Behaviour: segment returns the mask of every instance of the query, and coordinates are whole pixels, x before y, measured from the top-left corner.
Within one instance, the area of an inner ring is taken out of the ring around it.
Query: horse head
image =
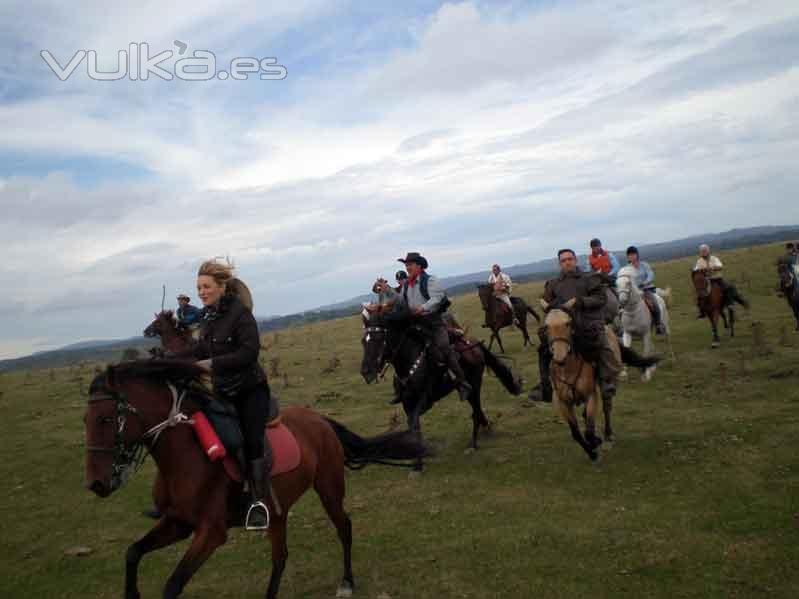
[[[361,368],[361,373],[367,384],[375,383],[386,365],[387,359],[389,330],[385,318],[375,312],[362,314],[364,331],[361,342],[364,351]]]
[[[143,335],[150,338],[157,337],[161,337],[168,330],[167,327],[176,328],[176,323],[173,312],[170,310],[165,310],[161,312],[154,314],[154,320],[143,330]]]
[[[165,382],[171,379],[184,379],[198,377],[202,371],[193,364],[174,360],[141,360],[108,367],[105,371],[97,375],[90,385],[88,402],[84,417],[86,448],[85,487],[101,497],[107,497],[122,486],[141,464],[158,437],[157,424],[168,422],[175,399]]]
[[[691,277],[697,297],[701,299],[709,296],[712,289],[710,279],[704,270],[692,270]]]
[[[792,266],[784,260],[780,259],[777,263],[777,270],[781,288],[785,290],[791,289],[794,286],[796,279]]]
[[[483,284],[478,284],[478,293],[481,304],[484,311],[488,311],[492,303],[490,303],[494,296],[494,286],[490,284],[485,283]]]
[[[573,348],[573,332],[572,325],[573,321],[568,312],[558,309],[553,309],[548,312],[544,322],[546,329],[547,339],[553,362],[559,365],[563,365]]]
[[[616,277],[616,288],[620,307],[625,308],[631,300],[633,300],[639,295],[637,287],[633,282],[637,277],[638,273],[636,268],[632,266],[626,266],[620,269]]]

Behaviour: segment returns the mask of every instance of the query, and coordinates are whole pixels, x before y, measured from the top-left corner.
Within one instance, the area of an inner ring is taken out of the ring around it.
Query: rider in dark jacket
[[[232,276],[232,266],[215,261],[206,261],[200,268],[198,275],[198,294],[205,306],[198,343],[195,347],[194,356],[200,359],[199,365],[211,372],[214,392],[231,402],[237,410],[244,438],[244,452],[248,462],[248,473],[253,500],[247,515],[245,526],[248,530],[265,530],[269,524],[269,514],[265,501],[270,492],[270,473],[272,465],[272,450],[264,434],[266,422],[278,416],[278,408],[271,395],[266,376],[258,361],[260,339],[256,321],[251,310],[252,303],[249,292],[243,283]]]
[[[551,309],[566,309],[573,313],[577,339],[577,349],[582,353],[595,356],[598,362],[598,374],[603,400],[609,403],[615,394],[616,388],[616,379],[621,369],[621,364],[611,345],[605,326],[606,319],[604,309],[607,301],[607,297],[601,277],[594,273],[584,273],[578,267],[575,253],[571,249],[560,250],[558,256],[561,272],[557,278],[549,280],[546,284],[541,306],[547,311]],[[552,390],[549,375],[549,368],[551,357],[548,341],[545,336],[546,328],[541,329],[542,340],[539,350],[540,391],[531,393],[531,398],[547,401],[552,401]]]

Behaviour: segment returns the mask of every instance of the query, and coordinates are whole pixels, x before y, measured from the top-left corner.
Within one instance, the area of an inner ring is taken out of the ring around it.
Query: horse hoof
[[[421,478],[422,474],[422,470],[411,470],[408,474],[408,479],[410,480],[417,479]]]
[[[476,452],[476,448],[474,447],[469,447],[464,450],[464,455],[470,455]]]
[[[351,597],[353,593],[353,589],[351,583],[344,581],[338,588],[336,592],[336,598],[347,598]]]
[[[592,465],[598,465],[601,461],[601,455],[600,453],[596,451],[592,451],[589,455]]]
[[[718,341],[713,341],[711,344],[711,348],[717,348],[720,346],[720,342]]]

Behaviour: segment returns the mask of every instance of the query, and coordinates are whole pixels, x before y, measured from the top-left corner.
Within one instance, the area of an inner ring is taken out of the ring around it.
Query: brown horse
[[[198,366],[175,360],[152,360],[126,363],[110,367],[92,381],[85,419],[87,449],[86,468],[86,486],[100,497],[106,497],[121,486],[149,453],[153,458],[160,473],[153,491],[156,503],[164,515],[149,532],[129,547],[126,556],[125,599],[139,599],[137,580],[139,562],[146,553],[171,545],[194,534],[189,548],[165,585],[163,598],[177,598],[195,573],[220,545],[226,543],[228,528],[242,524],[243,486],[231,478],[222,463],[209,461],[198,442],[192,427],[185,425],[198,408],[192,396],[176,389],[181,381],[193,380],[202,373]],[[359,437],[341,425],[307,408],[291,407],[282,411],[282,421],[294,435],[300,448],[301,458],[298,468],[273,477],[273,488],[281,510],[277,510],[272,499],[268,499],[272,520],[269,530],[273,568],[266,593],[267,599],[276,598],[287,555],[286,535],[288,510],[311,486],[315,489],[330,519],[336,527],[344,552],[344,574],[336,596],[350,596],[354,587],[351,565],[352,526],[342,504],[345,491],[344,468],[360,468],[369,463],[393,463],[397,460],[415,460],[424,455],[424,448],[408,432],[392,433],[369,439]]]
[[[527,313],[532,314],[539,323],[541,320],[538,314],[522,298],[512,297],[513,312],[509,310],[507,305],[494,295],[494,286],[490,284],[479,284],[478,293],[485,315],[484,328],[489,328],[492,332],[488,347],[490,351],[495,338],[497,340],[501,353],[505,352],[499,333],[500,329],[514,325],[514,313],[518,322],[517,327],[522,331],[525,347],[532,344],[527,328]]]
[[[165,350],[173,352],[179,352],[187,348],[191,342],[192,336],[191,330],[178,326],[177,322],[171,310],[165,310],[154,315],[155,317],[154,321],[144,329],[143,334],[147,338],[157,337],[161,337],[161,347]]]
[[[717,325],[720,316],[725,328],[729,330],[730,337],[734,338],[735,313],[732,305],[737,302],[748,309],[749,304],[737,291],[733,286],[729,285],[725,291],[720,284],[714,284],[705,270],[692,270],[691,277],[697,299],[698,306],[703,315],[707,316],[710,320],[712,332],[712,348],[718,347],[720,342]]]
[[[601,397],[598,385],[595,366],[574,350],[574,337],[572,327],[572,320],[569,314],[562,310],[554,309],[549,311],[545,319],[545,324],[552,360],[550,367],[550,378],[553,390],[553,399],[562,415],[568,424],[573,438],[583,449],[593,462],[600,458],[597,449],[603,441],[597,436],[595,430],[596,413]],[[586,404],[585,415],[585,435],[581,434],[574,408],[582,404]],[[610,405],[605,405],[604,417],[606,437],[612,436],[611,414]]]
[[[553,400],[569,426],[572,437],[583,449],[593,462],[600,458],[597,449],[602,443],[602,439],[596,435],[596,415],[601,396],[598,384],[596,366],[576,350],[577,340],[574,333],[572,316],[564,310],[551,309],[545,318],[546,338],[552,358],[549,370],[553,394]],[[634,366],[642,370],[649,368],[658,363],[659,357],[642,357],[630,349],[620,345],[610,327],[606,327],[606,333],[609,337],[612,345],[619,352],[618,356],[623,363]],[[613,440],[614,436],[611,419],[612,411],[612,402],[602,401],[605,439]],[[584,404],[585,435],[581,434],[574,408]]]
[[[795,330],[799,331],[799,283],[794,272],[792,265],[788,263],[785,259],[780,259],[777,263],[777,271],[779,279],[779,291],[785,298],[793,313],[796,323]]]

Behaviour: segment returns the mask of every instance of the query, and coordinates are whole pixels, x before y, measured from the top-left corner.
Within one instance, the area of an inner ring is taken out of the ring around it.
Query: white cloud
[[[284,313],[330,303],[367,291],[372,276],[393,273],[396,257],[411,249],[425,252],[438,274],[472,271],[495,261],[509,265],[544,257],[561,245],[577,245],[598,234],[610,248],[738,225],[798,221],[792,159],[799,149],[797,10],[782,3],[676,4],[669,9],[636,5],[607,12],[606,5],[578,4],[539,10],[482,9],[466,3],[444,6],[432,14],[396,23],[407,30],[411,46],[385,49],[347,66],[346,76],[310,70],[286,84],[279,102],[244,87],[248,102],[236,98],[235,88],[158,87],[148,103],[148,87],[82,85],[0,102],[1,152],[119,160],[156,174],[146,183],[107,181],[87,188],[65,174],[19,177],[9,172],[0,179],[1,233],[5,243],[4,280],[12,280],[0,326],[8,339],[36,336],[51,339],[136,334],[160,303],[161,283],[167,283],[169,296],[193,289],[195,268],[204,257],[230,254],[255,293],[260,314]],[[223,47],[248,27],[242,15],[213,32],[203,24],[219,9],[207,9],[186,25],[167,20],[156,30],[166,39],[186,29],[204,32]],[[58,27],[35,7],[21,22],[31,22],[34,40],[69,27],[68,15]],[[313,15],[294,9],[264,35],[276,35],[325,11],[313,3]],[[129,38],[148,24],[134,18],[127,29],[108,29],[105,44]],[[93,16],[83,32],[103,37],[103,20]],[[257,45],[257,39],[242,35],[241,47]],[[766,50],[780,46],[780,56],[770,60]]]

